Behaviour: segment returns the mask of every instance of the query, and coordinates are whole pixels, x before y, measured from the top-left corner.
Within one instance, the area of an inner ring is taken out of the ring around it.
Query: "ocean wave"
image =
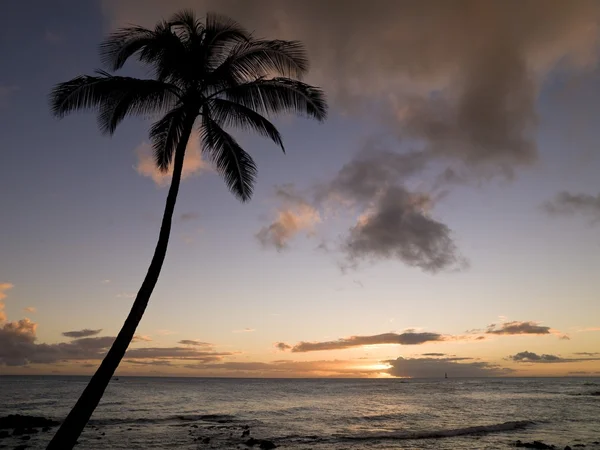
[[[175,422],[179,421],[184,422],[195,422],[200,421],[216,423],[231,423],[236,420],[235,416],[224,414],[196,414],[192,415],[178,415],[161,417],[157,418],[133,417],[111,418],[101,419],[93,419],[88,422],[92,425],[99,426],[128,424],[155,424],[169,422]]]
[[[430,439],[455,437],[460,436],[484,434],[522,429],[534,424],[532,421],[511,421],[498,424],[451,429],[430,431],[402,432],[376,433],[363,433],[359,435],[351,436],[336,436],[337,439],[351,441],[384,440],[407,440]]]

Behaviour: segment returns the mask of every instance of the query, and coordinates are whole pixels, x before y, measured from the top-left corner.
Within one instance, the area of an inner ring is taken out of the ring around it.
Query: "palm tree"
[[[51,110],[59,119],[74,111],[89,110],[96,111],[100,130],[111,135],[126,116],[143,115],[157,115],[161,118],[151,125],[150,134],[157,167],[164,172],[174,167],[157,245],[145,278],[124,324],[112,346],[77,402],[49,444],[48,449],[71,449],[94,411],[131,341],[148,303],[160,273],[167,250],[173,214],[180,183],[187,142],[192,132],[198,131],[203,152],[224,179],[229,189],[240,201],[245,202],[251,198],[257,170],[254,161],[224,128],[235,127],[254,131],[272,140],[284,150],[281,135],[267,117],[284,112],[292,112],[322,121],[326,118],[327,106],[324,94],[321,90],[300,81],[308,69],[307,55],[302,43],[294,41],[256,39],[235,21],[223,16],[208,14],[203,23],[190,11],[181,11],[169,20],[158,23],[153,30],[135,26],[122,29],[109,36],[100,46],[101,59],[110,71],[120,70],[129,58],[134,57],[153,71],[153,79],[145,79],[117,76],[101,69],[94,75],[83,75],[55,86],[50,95]]]

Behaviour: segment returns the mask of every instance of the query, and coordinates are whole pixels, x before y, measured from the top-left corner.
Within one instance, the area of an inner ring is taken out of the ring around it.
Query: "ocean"
[[[529,442],[540,440],[562,450],[566,445],[576,448],[585,445],[586,450],[600,448],[600,378],[583,378],[409,379],[231,379],[119,377],[110,384],[102,401],[80,439],[76,449],[246,449],[244,442],[250,437],[272,441],[278,448],[299,450],[430,449],[513,449],[515,441]],[[16,413],[42,416],[58,420],[64,417],[86,385],[87,377],[33,376],[0,376],[0,417]],[[0,448],[12,449],[18,445],[27,445],[29,449],[43,449],[51,437],[51,432],[33,434],[25,442],[20,435],[0,439]]]

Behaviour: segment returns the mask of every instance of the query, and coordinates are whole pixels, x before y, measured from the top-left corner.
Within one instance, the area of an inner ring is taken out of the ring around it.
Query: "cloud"
[[[5,312],[4,311],[4,303],[1,301],[7,297],[8,296],[6,292],[14,287],[14,285],[10,283],[0,283],[0,322],[3,322],[7,320],[7,317]]]
[[[286,351],[292,349],[292,346],[284,342],[277,342],[273,345],[279,350],[282,351]]]
[[[63,332],[62,335],[66,337],[75,338],[79,338],[93,336],[98,334],[103,330],[101,329],[94,330],[90,329],[82,329],[84,330],[75,331],[71,331]]]
[[[541,354],[539,355],[535,353],[527,351],[524,351],[508,357],[510,359],[519,362],[562,362],[562,358],[558,356],[549,354]]]
[[[186,340],[180,340],[178,343],[182,345],[198,346],[205,347],[212,347],[212,344],[208,343],[197,340],[184,339]]]
[[[521,322],[517,321],[513,321],[509,322],[506,322],[499,325],[491,324],[486,331],[487,334],[506,335],[518,335],[527,334],[542,335],[551,334],[552,332],[551,328],[546,326],[539,326],[536,322],[528,321]]]
[[[570,363],[575,362],[596,361],[600,361],[600,357],[589,357],[583,358],[579,357],[575,358],[564,358],[556,355],[548,354],[538,354],[528,351],[524,351],[508,357],[507,359],[517,362],[530,363]],[[590,355],[594,356],[598,354],[583,352],[575,353],[575,355]]]
[[[338,350],[369,345],[394,344],[401,345],[419,345],[428,342],[437,342],[444,341],[446,338],[440,334],[427,332],[405,332],[400,334],[394,333],[390,333],[368,336],[352,336],[348,338],[342,338],[335,341],[313,342],[301,342],[293,346],[291,351],[295,353],[328,350]]]
[[[422,356],[433,357],[442,357],[447,355],[444,353],[423,353]]]
[[[173,366],[173,363],[169,360],[124,360],[123,363],[131,364],[135,365],[152,366]]]
[[[126,352],[125,358],[132,359],[167,359],[180,360],[197,361],[205,363],[209,362],[220,361],[225,356],[229,356],[235,354],[230,352],[219,352],[199,350],[188,347],[157,347],[155,348],[143,348],[131,349]]]
[[[294,189],[292,185],[277,186],[275,195],[280,204],[277,209],[275,219],[267,226],[261,228],[255,236],[264,247],[273,247],[279,251],[287,248],[291,239],[301,232],[311,233],[316,225],[322,221],[319,212],[300,195]]]
[[[419,267],[424,271],[433,273],[446,269],[465,267],[466,263],[459,254],[448,226],[430,217],[427,211],[431,206],[432,200],[428,195],[412,193],[399,185],[390,188],[378,198],[372,208],[360,217],[356,225],[350,229],[348,236],[342,246],[342,251],[346,254],[349,266],[354,266],[362,260],[398,260],[410,266]]]
[[[14,285],[10,283],[0,283],[0,300],[6,299],[7,295],[6,291],[10,290],[10,289],[14,288]]]
[[[600,357],[589,357],[583,358],[579,357],[575,358],[564,358],[556,355],[548,354],[539,354],[527,351],[524,351],[508,357],[509,360],[521,363],[568,363],[577,362],[596,361],[600,361]],[[595,356],[599,354],[583,352],[573,354],[582,356]]]
[[[26,307],[22,310],[24,310],[24,312],[35,313],[37,312],[37,309],[35,307],[29,306],[30,307]]]
[[[135,170],[142,176],[150,177],[158,186],[163,187],[169,185],[173,171],[172,164],[167,173],[161,172],[156,166],[151,145],[143,143],[135,149],[138,160]],[[198,137],[193,133],[190,137],[187,148],[182,173],[182,180],[187,178],[209,168],[206,162],[202,159],[199,141]]]
[[[596,196],[585,194],[572,194],[568,192],[560,192],[555,198],[545,203],[543,207],[546,212],[551,215],[572,215],[577,214],[588,217],[594,223],[600,222],[600,193]]]
[[[600,356],[600,352],[575,352],[574,355],[583,356],[589,356],[591,357],[596,356]]]
[[[132,340],[132,342],[151,342],[152,340],[153,339],[149,336],[143,335],[139,335],[135,334]]]
[[[236,333],[240,333],[255,332],[256,330],[252,328],[245,328],[243,329],[238,330],[234,330],[231,332]]]
[[[335,107],[351,114],[374,117],[373,107],[387,112],[381,119],[395,132],[421,144],[424,149],[442,157],[458,159],[470,166],[484,166],[509,174],[513,167],[530,164],[537,156],[535,137],[537,123],[536,102],[542,85],[550,72],[559,66],[565,74],[578,73],[593,67],[597,61],[599,4],[592,0],[569,2],[546,2],[542,0],[526,0],[518,2],[482,2],[475,0],[448,2],[444,0],[411,1],[379,0],[375,6],[361,0],[307,0],[300,5],[292,0],[257,0],[250,4],[243,0],[179,0],[175,3],[149,0],[141,10],[135,0],[103,0],[104,9],[112,26],[135,22],[149,25],[176,9],[185,7],[196,8],[201,14],[212,9],[230,15],[261,36],[300,40],[307,45],[313,68],[309,80],[323,86]]]
[[[116,294],[116,298],[119,298],[132,299],[136,297],[136,294],[132,292],[124,292]]]
[[[389,375],[400,377],[423,378],[442,378],[446,372],[450,378],[461,377],[477,377],[500,376],[507,375],[513,371],[508,368],[504,368],[498,365],[492,364],[487,362],[474,360],[470,358],[404,358],[400,357],[396,359],[387,361],[391,366],[388,370]]]

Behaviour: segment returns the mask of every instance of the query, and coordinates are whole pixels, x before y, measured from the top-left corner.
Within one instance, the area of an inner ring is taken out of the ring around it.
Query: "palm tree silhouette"
[[[253,160],[224,128],[235,127],[254,131],[272,140],[284,150],[281,135],[267,117],[284,112],[292,112],[322,121],[326,118],[327,106],[324,93],[319,89],[299,81],[308,70],[308,59],[303,45],[298,41],[266,40],[256,39],[236,22],[226,17],[209,13],[203,22],[190,11],[185,10],[176,14],[169,20],[158,23],[153,30],[135,26],[122,29],[110,35],[100,46],[102,62],[112,71],[120,70],[129,58],[134,57],[153,71],[153,80],[118,76],[99,69],[94,76],[82,75],[55,86],[50,95],[51,110],[59,119],[74,111],[89,110],[96,111],[100,130],[111,135],[125,117],[137,115],[161,115],[150,130],[156,165],[162,172],[174,167],[157,245],[148,271],[127,318],[115,341],[79,399],[46,448],[65,450],[73,447],[96,407],[129,345],[145,310],[160,273],[167,249],[174,209],[179,188],[187,143],[196,124],[203,152],[224,179],[229,189],[240,201],[245,202],[251,198],[257,170]]]

